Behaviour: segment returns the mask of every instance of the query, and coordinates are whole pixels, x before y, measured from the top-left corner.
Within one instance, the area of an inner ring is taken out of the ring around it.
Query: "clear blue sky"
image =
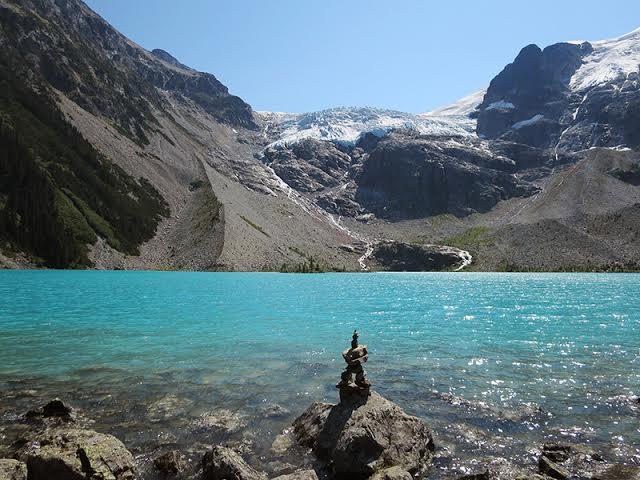
[[[233,93],[242,97],[257,110],[301,112],[343,105],[376,106],[414,112],[422,112],[451,102],[486,85],[526,44],[535,43],[543,47],[559,41],[582,39],[595,40],[619,36],[640,27],[640,0],[485,0],[112,0],[88,0],[88,4],[121,32],[147,49],[162,48],[193,68],[215,74]]]

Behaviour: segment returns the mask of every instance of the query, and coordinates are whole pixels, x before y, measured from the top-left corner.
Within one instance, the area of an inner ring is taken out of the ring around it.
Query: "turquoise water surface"
[[[0,405],[5,421],[37,399],[63,395],[93,413],[99,425],[142,447],[158,435],[140,433],[153,403],[170,395],[180,412],[156,427],[165,431],[171,424],[175,441],[180,444],[181,422],[215,408],[226,408],[252,419],[248,424],[268,436],[277,434],[314,400],[336,401],[335,384],[344,365],[339,353],[347,347],[354,327],[371,350],[367,371],[374,388],[409,411],[430,421],[446,443],[460,443],[455,455],[464,460],[464,450],[474,445],[465,433],[470,425],[512,442],[504,448],[521,451],[547,438],[564,436],[613,448],[639,460],[640,433],[635,395],[640,394],[640,274],[513,274],[435,273],[295,275],[262,273],[182,273],[65,271],[1,271],[0,276],[0,387],[6,394]],[[281,405],[287,413],[264,424],[256,412],[265,405]]]

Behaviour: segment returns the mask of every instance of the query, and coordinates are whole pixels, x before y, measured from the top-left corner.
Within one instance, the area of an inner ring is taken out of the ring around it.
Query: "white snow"
[[[389,110],[366,107],[339,107],[321,111],[299,114],[264,112],[258,112],[265,122],[278,131],[278,138],[268,146],[279,146],[292,144],[307,138],[332,141],[346,145],[355,145],[364,134],[369,133],[380,137],[395,129],[410,129],[425,135],[444,136],[473,136],[475,129],[475,120],[463,117],[440,116],[427,114],[414,114]]]
[[[486,110],[508,110],[515,109],[515,105],[513,103],[503,100],[502,100],[495,102],[491,103],[487,108],[486,106]]]
[[[632,73],[638,73],[640,69],[640,28],[619,38],[595,42],[590,42],[595,50],[584,59],[584,63],[573,76],[570,83],[571,88],[577,91],[583,91],[599,85],[627,77]]]
[[[540,114],[538,114],[533,117],[529,119],[518,122],[513,125],[512,126],[513,129],[519,129],[536,124],[537,123],[544,119],[544,115]]]
[[[482,102],[486,93],[486,87],[485,89],[479,90],[459,100],[452,104],[441,107],[429,112],[423,115],[434,116],[449,116],[458,117],[471,115]]]

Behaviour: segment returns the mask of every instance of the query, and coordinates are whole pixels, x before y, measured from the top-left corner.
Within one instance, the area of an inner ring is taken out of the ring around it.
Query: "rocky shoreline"
[[[287,427],[272,434],[252,430],[243,416],[235,411],[221,409],[204,414],[188,424],[185,435],[190,443],[186,447],[166,431],[135,445],[124,445],[116,431],[101,432],[88,411],[72,407],[65,401],[54,399],[41,406],[10,418],[12,430],[0,429],[0,480],[145,480],[175,478],[189,480],[294,480],[339,479],[407,480],[414,478],[444,480],[640,480],[640,464],[636,455],[601,450],[587,443],[558,441],[546,437],[539,445],[520,446],[521,454],[511,455],[499,445],[508,441],[509,432],[498,437],[491,433],[490,422],[497,422],[500,433],[511,424],[527,428],[545,418],[546,412],[535,406],[514,410],[506,410],[447,394],[439,394],[440,401],[460,410],[481,412],[477,426],[449,423],[447,432],[438,431],[429,424],[441,413],[434,411],[430,421],[408,414],[398,405],[372,390],[363,367],[368,359],[367,346],[358,344],[356,332],[350,348],[343,352],[346,368],[338,385],[340,401],[335,404],[314,402]],[[169,425],[170,419],[182,416],[187,406],[173,394],[146,406],[147,426]],[[255,414],[266,419],[287,418],[291,413],[280,405],[263,405]],[[638,397],[614,399],[617,404],[624,403],[630,414],[636,416],[640,406]],[[504,451],[499,455],[488,455],[480,446],[495,443],[494,452]],[[266,451],[257,451],[259,441],[271,445]],[[464,459],[459,456],[462,449],[472,450]],[[6,409],[2,420],[7,421]],[[149,435],[141,430],[139,436]]]
[[[0,459],[0,480],[125,480],[140,479],[265,480],[269,478],[281,480],[353,479],[399,480],[439,478],[457,480],[640,480],[640,467],[636,464],[614,463],[589,445],[549,442],[530,452],[531,464],[527,466],[518,465],[505,458],[479,458],[462,469],[469,473],[442,476],[440,469],[434,469],[447,445],[439,445],[428,424],[423,420],[405,413],[399,406],[372,390],[363,396],[348,396],[335,405],[315,402],[287,428],[273,440],[269,462],[281,462],[282,455],[296,449],[299,453],[297,464],[286,462],[279,466],[283,474],[269,475],[246,460],[248,444],[206,445],[204,454],[173,449],[154,455],[135,455],[115,436],[90,429],[92,420],[57,398],[39,408],[26,412],[17,420],[25,426],[22,434],[0,453],[8,458]]]

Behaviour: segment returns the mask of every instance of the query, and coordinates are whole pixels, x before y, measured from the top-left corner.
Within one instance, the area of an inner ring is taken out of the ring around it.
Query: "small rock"
[[[37,409],[28,411],[24,416],[29,419],[40,418],[54,418],[66,422],[70,422],[75,421],[75,415],[72,408],[61,401],[60,399],[56,398],[45,405]]]
[[[372,476],[370,480],[412,480],[413,478],[411,474],[405,470],[398,466],[394,466],[381,471],[377,472]]]
[[[24,463],[16,460],[10,459],[0,459],[0,480],[27,480],[27,465]]]
[[[161,455],[154,460],[154,465],[157,470],[162,473],[166,475],[174,475],[180,473],[182,470],[183,462],[182,457],[178,451],[172,450]]]
[[[553,462],[558,463],[564,462],[569,459],[572,449],[571,445],[554,443],[547,443],[543,445],[543,455],[545,456]]]
[[[228,448],[221,446],[215,446],[213,449],[205,454],[203,460],[203,480],[266,480],[266,475],[255,470],[246,463],[239,454]]]
[[[209,412],[196,419],[192,424],[193,429],[197,431],[208,431],[217,434],[230,434],[238,432],[248,424],[245,417],[235,412],[223,409],[213,412]]]
[[[279,434],[274,440],[271,446],[271,452],[277,455],[283,455],[289,451],[293,448],[295,444],[294,440],[290,434]]]
[[[259,410],[261,415],[267,418],[277,418],[286,416],[290,414],[289,410],[277,404],[271,404],[263,407]]]
[[[314,470],[302,470],[304,471],[299,471],[289,474],[276,477],[272,480],[318,480],[317,475]]]
[[[539,460],[539,472],[544,475],[551,477],[558,480],[564,480],[570,477],[570,473],[565,468],[558,465],[542,454]]]
[[[192,407],[193,401],[189,399],[179,397],[173,394],[169,394],[151,403],[148,407],[147,415],[150,420],[155,422],[183,416],[187,414],[188,410]]]

